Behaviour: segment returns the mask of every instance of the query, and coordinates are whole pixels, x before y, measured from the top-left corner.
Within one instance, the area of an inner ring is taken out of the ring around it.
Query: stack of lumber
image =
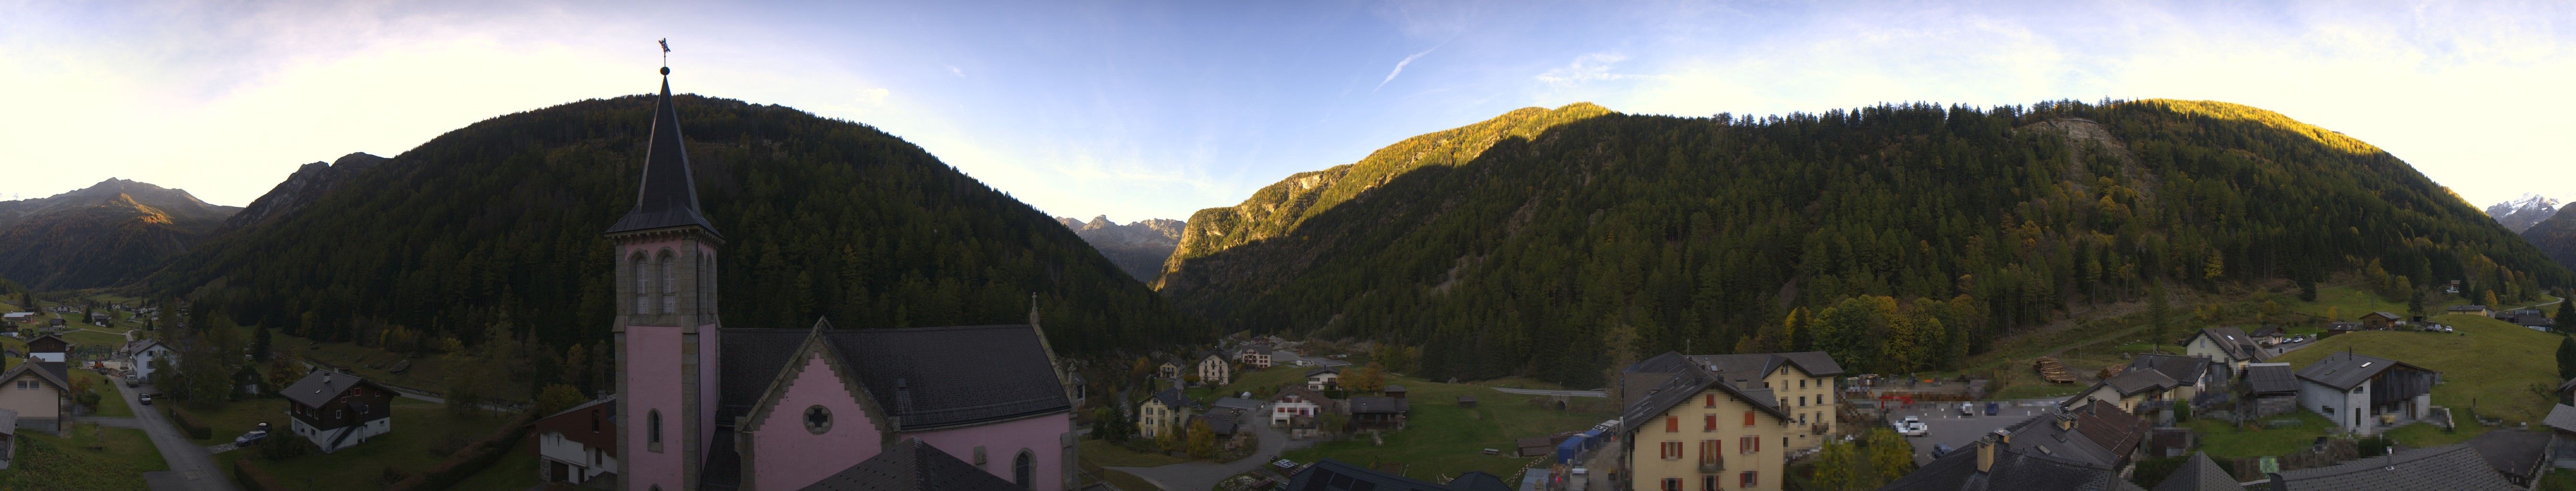
[[[2109,379],[2120,375],[2125,371],[2125,366],[2117,365],[2110,365],[2101,369],[2097,375],[2101,379]]]
[[[2068,373],[2065,367],[2054,357],[2041,357],[2034,362],[2034,367],[2044,379],[2054,383],[2072,383],[2076,381],[2075,377]]]

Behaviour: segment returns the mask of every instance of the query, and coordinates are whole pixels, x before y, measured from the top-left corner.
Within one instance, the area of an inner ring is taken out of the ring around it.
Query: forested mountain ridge
[[[610,246],[600,235],[633,204],[655,103],[646,96],[583,101],[489,119],[449,132],[350,178],[297,213],[212,240],[148,279],[155,295],[204,294],[205,303],[240,321],[326,341],[353,341],[403,352],[449,338],[476,344],[487,326],[505,323],[554,351],[606,341],[612,319]],[[1183,343],[1213,331],[1178,314],[1141,283],[1129,278],[1051,218],[941,163],[919,147],[862,124],[823,118],[790,108],[692,96],[675,97],[704,212],[726,235],[718,260],[725,326],[807,328],[821,315],[846,328],[1026,323],[1032,292],[1054,347],[1069,354],[1131,347],[1139,339]]]
[[[1856,371],[1896,373],[1947,368],[2004,334],[2061,317],[2080,305],[2139,299],[2156,284],[2210,290],[2287,279],[2307,287],[2335,272],[2353,271],[2395,290],[2454,278],[2510,296],[2571,283],[2571,273],[2403,162],[2363,142],[2261,109],[2204,101],[2147,100],[2094,105],[2067,101],[1981,110],[1910,103],[1771,117],[1682,118],[1597,112],[1560,118],[1532,118],[1590,108],[1521,109],[1496,120],[1416,137],[1353,164],[1289,177],[1236,206],[1196,213],[1158,287],[1184,309],[1253,331],[1378,339],[1422,348],[1417,374],[1433,378],[1526,375],[1578,385],[1598,384],[1603,366],[1666,350],[1828,350]],[[1502,132],[1489,144],[1442,144]],[[1455,160],[1419,165],[1416,155]]]
[[[1160,219],[1148,219],[1120,225],[1101,215],[1087,222],[1069,217],[1055,217],[1057,221],[1075,232],[1122,270],[1140,281],[1150,282],[1159,274],[1161,267],[1177,246],[1178,239],[1186,224],[1180,220]]]
[[[2557,263],[2576,270],[2576,214],[2562,208],[2547,219],[2539,222],[2521,231],[2521,236]]]
[[[186,191],[123,179],[108,179],[90,187],[43,198],[0,202],[0,277],[14,278],[38,290],[91,288],[112,285],[139,277],[184,252],[240,208],[205,203]]]
[[[390,159],[359,152],[343,156],[331,163],[315,162],[302,165],[279,184],[224,221],[221,232],[264,224],[297,212],[329,191],[354,178],[358,173]]]

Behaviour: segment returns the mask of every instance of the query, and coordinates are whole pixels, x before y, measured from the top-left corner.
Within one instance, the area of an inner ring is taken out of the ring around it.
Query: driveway
[[[237,489],[225,473],[211,461],[212,454],[207,448],[193,443],[161,414],[136,400],[138,392],[150,390],[127,387],[123,384],[109,384],[115,387],[128,404],[135,409],[135,419],[165,459],[170,470],[143,473],[149,487],[152,491],[233,491]]]
[[[1309,447],[1314,440],[1291,441],[1286,434],[1268,426],[1265,422],[1258,424],[1259,449],[1252,455],[1227,464],[1201,460],[1154,467],[1105,467],[1140,477],[1167,491],[1198,491],[1211,489],[1224,479],[1256,469],[1276,460],[1286,450]]]

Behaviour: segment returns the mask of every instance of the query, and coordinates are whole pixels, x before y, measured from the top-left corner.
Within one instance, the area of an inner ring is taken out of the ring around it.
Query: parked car
[[[253,430],[242,435],[236,438],[233,442],[237,447],[241,446],[245,446],[262,440],[269,436],[269,432],[264,430]]]
[[[1994,416],[1999,414],[2000,405],[1996,402],[1987,402],[1985,405],[1985,414],[1988,416]]]
[[[1958,407],[1959,414],[1964,417],[1967,416],[1974,416],[1975,412],[1972,403],[1962,402]]]
[[[1954,450],[1946,444],[1936,444],[1931,451],[1931,458],[1935,459],[1939,459],[1947,455]]]
[[[144,405],[151,405],[155,394],[142,394],[138,396],[139,402]]]
[[[1928,435],[1928,426],[1916,416],[1908,416],[1896,425],[1896,429],[1901,435],[1911,437]]]
[[[124,377],[125,384],[129,387],[139,387],[143,380],[138,376],[134,375],[128,375]]]

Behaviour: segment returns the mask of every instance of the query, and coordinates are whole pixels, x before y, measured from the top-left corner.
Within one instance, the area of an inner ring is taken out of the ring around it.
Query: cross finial
[[[668,54],[671,50],[667,42],[667,37],[657,41],[661,47],[663,61],[662,74],[668,75],[669,71],[668,66]]]

